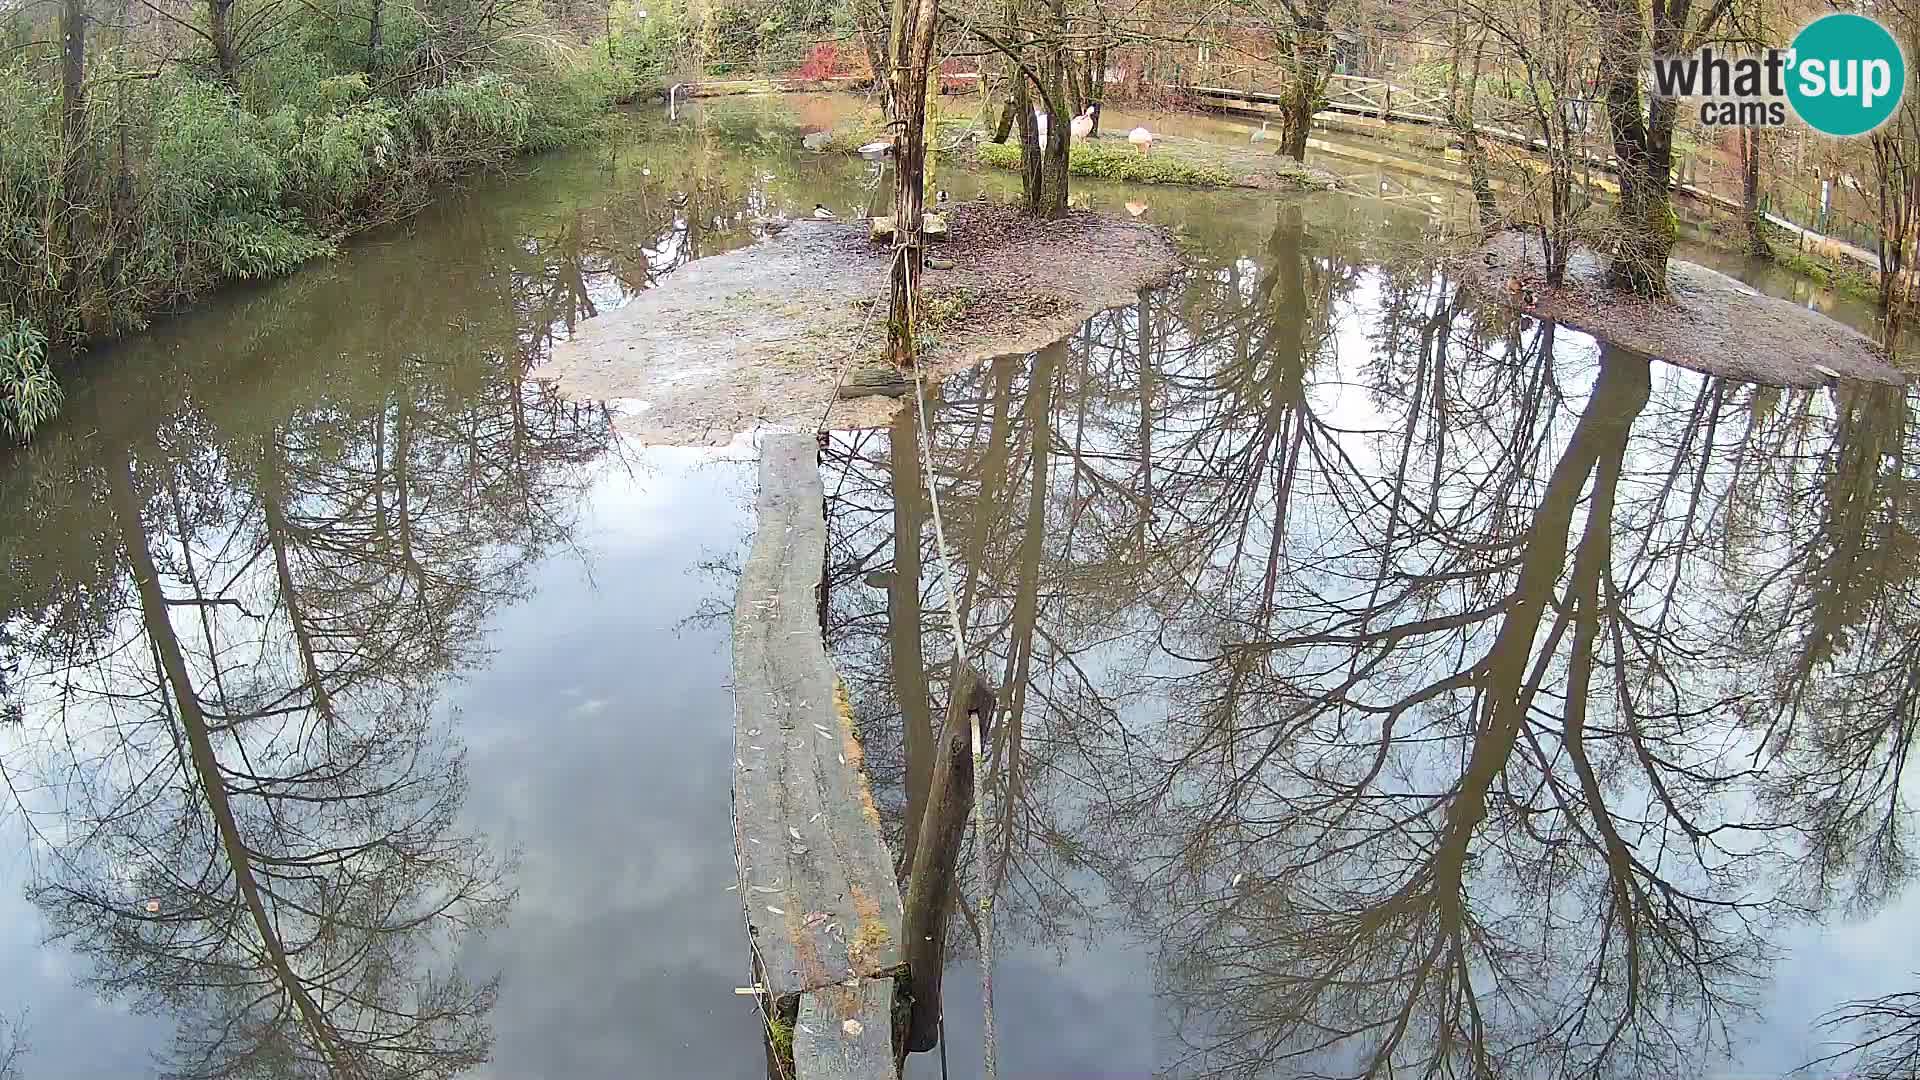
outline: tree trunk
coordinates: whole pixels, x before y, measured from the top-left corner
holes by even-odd
[[[1056,219],[1065,216],[1069,195],[1069,169],[1071,134],[1068,117],[1063,110],[1057,110],[1049,125],[1049,138],[1043,149],[1038,199],[1034,208],[1035,215],[1044,219]]]
[[[894,689],[901,708],[906,760],[905,792],[907,801],[901,855],[904,867],[912,867],[933,766],[934,738],[922,644],[921,550],[923,494],[915,408],[903,408],[896,414],[889,431],[893,490],[893,575],[888,588],[888,633]]]
[[[918,348],[914,315],[924,252],[922,236],[926,158],[925,125],[928,74],[938,14],[938,0],[896,0],[891,54],[900,61],[893,66],[892,90],[898,134],[895,145],[894,256],[892,264],[888,348],[888,359],[900,367],[911,367],[916,361]]]
[[[1032,82],[1024,73],[1016,73],[1013,106],[1021,140],[1021,171],[1023,206],[1027,213],[1038,216],[1042,213],[1041,193],[1043,186],[1043,150],[1039,140],[1038,127],[1030,87]]]
[[[1328,20],[1329,0],[1314,0],[1313,4],[1301,12],[1300,21],[1292,33],[1290,70],[1286,74],[1286,84],[1281,116],[1280,154],[1304,163],[1313,117],[1319,108],[1327,77],[1331,51],[1328,45]]]
[[[952,667],[948,706],[929,786],[928,802],[921,824],[903,912],[904,953],[912,989],[912,1008],[904,1044],[909,1052],[924,1052],[937,1046],[948,919],[956,897],[956,871],[967,822],[976,795],[970,714],[978,714],[983,741],[990,738],[995,701],[990,683],[962,661]]]
[[[370,0],[370,20],[367,72],[370,76],[378,74],[379,55],[383,45],[383,0]]]
[[[1061,38],[1070,28],[1063,0],[1049,0],[1047,11],[1055,36],[1041,46],[1038,72],[1042,80],[1035,88],[1041,97],[1047,119],[1048,139],[1038,148],[1040,160],[1035,191],[1026,194],[1029,211],[1041,219],[1055,219],[1065,215],[1069,193],[1068,168],[1071,140],[1071,115],[1066,102],[1067,61]]]
[[[1907,250],[1914,239],[1916,224],[1920,224],[1920,165],[1911,160],[1912,106],[1903,106],[1894,120],[1872,136],[1879,218],[1876,240],[1880,265],[1879,304],[1889,317],[1898,317],[1905,295],[1903,284]]]
[[[85,113],[86,17],[84,0],[64,0],[61,11],[62,59],[61,101],[63,149],[69,168],[82,158],[81,149],[86,137],[86,118]]]
[[[217,70],[221,80],[230,85],[234,83],[235,63],[232,39],[231,20],[232,0],[208,0],[209,20],[209,33],[214,51]]]
[[[1742,159],[1743,216],[1746,233],[1746,250],[1750,255],[1766,258],[1772,256],[1772,249],[1765,233],[1765,221],[1760,204],[1760,128],[1739,128],[1737,132]]]
[[[1453,59],[1449,80],[1449,125],[1461,142],[1480,229],[1490,235],[1499,227],[1499,214],[1492,188],[1485,149],[1478,137],[1474,113],[1475,92],[1479,78],[1484,49],[1484,38],[1475,43],[1470,74],[1462,80],[1461,68],[1465,60],[1464,16],[1456,10],[1453,27]]]
[[[1088,73],[1087,106],[1091,111],[1092,126],[1088,137],[1098,137],[1100,130],[1100,115],[1102,111],[1108,59],[1108,47],[1103,40],[1093,53],[1092,70]]]
[[[1656,98],[1648,109],[1643,107],[1641,79],[1648,48],[1647,16],[1636,0],[1605,0],[1596,7],[1607,35],[1600,60],[1599,83],[1607,111],[1609,131],[1618,168],[1619,191],[1608,281],[1612,287],[1648,297],[1666,294],[1666,266],[1676,239],[1677,224],[1670,205],[1672,133],[1676,117],[1674,100]],[[1664,24],[1655,28],[1654,51],[1676,52],[1679,38],[1676,27]],[[1666,17],[1685,18],[1685,8]]]

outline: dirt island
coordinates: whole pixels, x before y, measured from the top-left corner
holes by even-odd
[[[886,336],[889,247],[873,242],[868,220],[799,220],[772,223],[774,234],[744,249],[695,261],[618,309],[582,324],[575,337],[557,344],[538,377],[554,380],[567,396],[620,402],[624,428],[648,443],[716,446],[752,430],[812,430],[824,416],[829,427],[883,425],[907,398],[878,394],[836,401],[836,387],[847,371],[870,371],[879,363]],[[935,376],[1058,341],[1098,311],[1133,302],[1141,290],[1167,282],[1182,265],[1173,239],[1161,228],[1079,209],[1053,221],[1036,221],[1011,206],[973,202],[942,208],[950,238],[931,247],[921,297],[928,375]]]
[[[1778,386],[1816,387],[1840,378],[1903,386],[1908,376],[1887,362],[1881,346],[1870,338],[1818,312],[1783,299],[1766,296],[1730,276],[1676,258],[1667,265],[1668,296],[1650,299],[1631,296],[1606,284],[1604,258],[1581,247],[1572,252],[1561,286],[1548,286],[1538,237],[1511,229],[1497,234],[1456,262],[1465,286],[1480,297],[1586,333],[1606,343],[1697,371]]]

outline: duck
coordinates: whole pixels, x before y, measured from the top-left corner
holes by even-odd
[[[786,217],[771,217],[760,220],[759,225],[763,234],[770,237],[779,235],[786,230],[790,223]]]
[[[1133,129],[1128,136],[1129,143],[1139,148],[1143,154],[1148,153],[1154,140],[1154,134],[1142,125]]]
[[[1093,130],[1094,122],[1094,106],[1089,105],[1083,113],[1073,118],[1070,124],[1070,129],[1073,140],[1078,141],[1088,138]]]
[[[1252,133],[1250,137],[1250,142],[1255,143],[1267,140],[1274,137],[1268,133],[1269,121],[1262,121],[1260,129]]]
[[[945,189],[939,189],[936,198],[936,205],[943,207],[948,205],[951,201],[949,192]]]
[[[813,209],[812,215],[815,219],[824,220],[829,220],[836,219],[837,215],[832,211],[821,204],[817,203]]]

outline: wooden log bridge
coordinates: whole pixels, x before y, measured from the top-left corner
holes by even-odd
[[[762,438],[756,534],[736,594],[733,646],[735,694],[734,840],[739,883],[775,1073],[805,1080],[865,1080],[896,1077],[892,1015],[896,977],[904,973],[901,898],[866,777],[846,695],[827,659],[819,621],[826,535],[817,443],[809,434],[772,434]]]

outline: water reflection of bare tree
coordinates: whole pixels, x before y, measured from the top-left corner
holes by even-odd
[[[1661,369],[1537,325],[1472,311],[1431,265],[1345,262],[1284,209],[1265,252],[1199,271],[1180,288],[1094,319],[1062,349],[949,381],[934,429],[936,476],[895,478],[898,498],[938,482],[972,641],[1003,676],[1001,820],[992,836],[1008,867],[1002,911],[1036,939],[1083,929],[1094,904],[1088,874],[1160,943],[1159,991],[1182,1043],[1174,1071],[1213,1075],[1644,1075],[1691,1067],[1721,1051],[1769,968],[1771,927],[1820,907],[1834,882],[1849,881],[1872,903],[1901,878],[1895,858],[1912,824],[1897,783],[1912,736],[1911,516],[1908,403],[1897,394],[1780,392]],[[938,640],[938,577],[918,591],[888,577],[889,604],[850,589],[829,619],[837,655],[868,679],[901,679],[902,635]],[[843,457],[848,539],[830,560],[852,577],[931,563],[913,513],[887,506],[885,453]],[[892,716],[872,716],[868,732],[899,730]]]
[[[1828,1016],[1822,1026],[1843,1033],[1845,1048],[1810,1065],[1818,1066],[1843,1063],[1849,1067],[1848,1075],[1856,1080],[1904,1080],[1920,1074],[1920,991],[1907,991],[1848,1003]]]
[[[544,352],[556,334],[570,335],[581,320],[596,317],[603,306],[659,284],[667,275],[695,259],[749,241],[749,223],[768,208],[764,194],[730,173],[715,173],[701,156],[677,170],[639,176],[627,169],[617,195],[571,211],[526,241],[527,257],[540,263],[515,280],[522,287],[515,303],[536,339],[527,345],[534,352]]]
[[[18,1062],[31,1050],[26,1038],[24,1021],[17,1019],[11,1021],[0,1017],[0,1080],[20,1080]]]
[[[442,683],[478,658],[480,628],[493,610],[521,595],[530,563],[570,535],[586,467],[611,444],[606,413],[565,402],[504,360],[457,390],[426,367],[408,370],[373,407],[298,412],[255,435],[208,441],[187,453],[163,419],[155,443],[127,442],[103,455],[90,478],[102,496],[107,595],[124,599],[93,635],[38,634],[17,688],[27,752],[9,767],[34,769],[48,797],[20,807],[50,845],[30,890],[57,935],[90,960],[101,991],[180,1018],[170,1076],[449,1077],[488,1059],[495,980],[470,980],[451,964],[463,935],[503,920],[512,902],[511,861],[458,823],[466,788],[462,751],[436,700]]]

